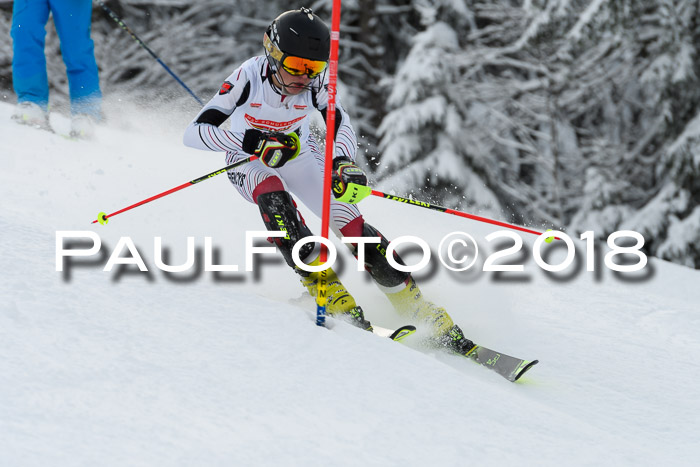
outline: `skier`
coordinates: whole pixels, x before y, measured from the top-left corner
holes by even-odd
[[[12,62],[13,84],[18,100],[18,104],[11,118],[16,122],[50,130],[48,115],[49,87],[44,49],[46,31],[45,26],[51,12],[61,44],[61,52],[66,68],[69,86],[72,118],[71,123],[71,137],[90,138],[94,132],[94,122],[101,120],[101,104],[102,96],[99,85],[98,70],[95,58],[93,42],[90,36],[92,5],[89,0],[58,1],[54,0],[14,0],[11,34],[13,41],[13,58]]]
[[[319,273],[307,273],[294,265],[291,250],[298,240],[313,235],[298,210],[292,194],[320,217],[322,212],[324,157],[309,129],[309,115],[317,109],[327,119],[327,86],[326,71],[330,50],[330,32],[325,23],[308,8],[281,13],[268,27],[263,37],[265,54],[248,59],[226,79],[218,92],[204,107],[186,129],[183,140],[185,145],[199,149],[225,152],[227,166],[254,153],[258,159],[228,171],[229,179],[246,200],[257,204],[267,229],[273,231],[286,230],[288,235],[275,241],[285,260],[295,271],[311,295],[316,296]],[[463,334],[444,309],[424,298],[411,274],[393,269],[384,255],[389,242],[378,230],[364,220],[355,203],[368,194],[366,174],[355,164],[357,141],[347,113],[336,99],[336,153],[333,163],[333,196],[330,211],[332,230],[346,237],[381,237],[379,247],[365,246],[365,268],[398,312],[431,325],[432,338],[439,344],[464,354],[474,346]],[[327,309],[329,315],[346,319],[362,329],[372,329],[361,308],[330,268],[328,272]],[[304,263],[314,266],[319,264],[320,244],[307,243],[298,254]],[[218,127],[229,117],[231,121],[230,131]],[[357,244],[351,244],[351,250],[357,259]],[[396,254],[396,261],[403,264]]]

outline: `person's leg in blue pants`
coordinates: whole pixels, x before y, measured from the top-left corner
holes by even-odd
[[[46,32],[45,28],[49,14],[49,0],[15,0],[13,8],[13,20],[11,30],[11,36],[13,40],[13,58],[12,62],[13,80],[13,86],[18,98],[18,103],[31,102],[40,106],[44,111],[48,110],[49,89],[44,50]]]
[[[92,5],[91,0],[49,0],[49,2],[55,25],[60,41],[61,50],[67,73],[71,103],[71,111],[72,115],[87,114],[97,120],[101,120],[101,93],[99,85],[98,70],[94,54],[94,45],[90,36]]]

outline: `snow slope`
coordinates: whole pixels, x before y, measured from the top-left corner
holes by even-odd
[[[122,104],[92,142],[77,142],[10,122],[11,106],[0,102],[0,230],[2,237],[0,304],[0,465],[420,465],[690,465],[700,455],[698,382],[700,272],[653,259],[637,281],[624,280],[597,263],[597,273],[564,271],[565,279],[546,276],[524,255],[525,273],[451,273],[438,264],[432,273],[418,272],[424,293],[446,307],[471,338],[497,350],[542,362],[516,385],[462,358],[399,345],[335,321],[328,330],[313,325],[314,310],[291,271],[272,255],[254,274],[244,272],[245,230],[263,230],[256,207],[241,200],[224,175],[112,218],[107,226],[89,224],[99,211],[111,212],[224,166],[222,155],[187,149],[180,144],[182,130],[194,112],[141,110]],[[361,203],[365,217],[390,238],[416,234],[435,248],[446,234],[460,230],[473,234],[485,252],[494,247],[483,239],[498,228],[373,197]],[[122,236],[132,238],[150,271],[102,272],[103,261],[70,268],[70,275],[55,271],[56,230],[98,232],[108,256]],[[153,239],[158,235],[171,251],[169,264],[182,264],[188,235],[202,248],[205,236],[212,237],[222,263],[239,265],[241,272],[216,274],[200,270],[167,274],[155,268]],[[388,302],[345,253],[341,277],[375,324],[391,327],[405,323],[391,312]],[[51,123],[61,132],[67,132],[68,119],[53,114]],[[530,250],[535,236],[522,236]],[[304,210],[316,231],[319,222]]]

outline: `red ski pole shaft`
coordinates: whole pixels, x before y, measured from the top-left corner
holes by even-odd
[[[198,183],[209,179],[226,171],[243,165],[258,158],[257,156],[250,156],[245,159],[236,162],[210,173],[163,192],[114,212],[108,215],[103,213],[98,214],[98,219],[92,221],[92,224],[99,222],[102,223],[106,223],[107,219],[140,206],[178,191]]]
[[[372,195],[395,201],[436,211],[454,215],[494,225],[528,233],[536,235],[542,235],[542,232],[537,231],[518,226],[495,220],[470,214],[441,206],[420,201],[387,194],[376,190],[372,190]],[[555,239],[560,240],[560,238],[555,237]]]

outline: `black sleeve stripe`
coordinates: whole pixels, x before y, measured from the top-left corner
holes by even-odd
[[[205,146],[210,150],[214,151],[215,149],[208,145],[205,139],[202,134],[202,129],[204,129],[200,126],[198,129],[200,139]]]
[[[236,142],[229,136],[229,132],[224,130],[219,130],[212,135],[212,140],[216,143],[220,144],[221,146],[225,147],[229,150],[240,149],[240,143],[236,149]],[[225,141],[224,138],[232,142]],[[232,146],[231,142],[233,144],[233,148]]]
[[[211,135],[211,140],[215,143],[223,147],[227,147],[227,145],[221,140],[216,132],[215,133]]]
[[[224,132],[224,136],[233,143],[240,147],[242,147],[242,142],[231,133],[229,132]]]
[[[202,123],[209,124],[219,127],[229,116],[219,110],[213,109],[207,109],[197,118],[196,123]]]

